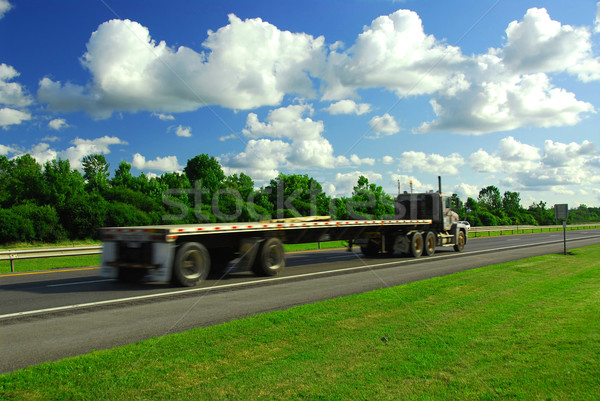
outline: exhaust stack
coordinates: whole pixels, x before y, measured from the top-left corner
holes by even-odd
[[[438,190],[439,194],[442,194],[442,187],[441,176],[438,176]]]

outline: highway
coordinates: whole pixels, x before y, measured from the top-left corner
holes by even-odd
[[[101,278],[98,268],[74,269],[0,275],[0,374],[39,363],[131,343],[154,337],[220,323],[255,314],[406,283],[497,263],[550,253],[563,253],[562,232],[470,239],[463,253],[456,253],[451,248],[438,250],[433,257],[410,258],[401,256],[366,258],[356,249],[352,252],[341,249],[288,253],[286,260],[287,267],[282,275],[272,278],[258,277],[246,272],[233,273],[223,277],[212,277],[200,286],[192,288],[175,287],[167,283],[126,284]],[[600,244],[600,230],[567,231],[568,248]]]

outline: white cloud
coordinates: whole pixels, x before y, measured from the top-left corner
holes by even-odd
[[[469,156],[469,161],[471,168],[477,172],[482,173],[494,173],[502,170],[502,159],[499,157],[491,155],[487,152],[482,149],[480,149]]]
[[[102,154],[110,154],[110,146],[117,145],[127,145],[127,142],[122,140],[117,137],[104,136],[96,139],[85,139],[77,138],[70,142],[75,146],[72,146],[63,151],[57,152],[57,156],[63,159],[68,159],[70,162],[73,168],[81,169],[82,167],[81,160],[84,156],[97,153]]]
[[[230,13],[229,24],[214,32],[210,31],[203,45],[208,51],[199,53],[187,47],[171,48],[163,41],[158,43],[151,38],[148,28],[130,20],[111,20],[100,25],[90,38],[82,62],[92,75],[92,85],[84,86],[58,82],[45,78],[40,81],[38,97],[53,110],[70,111],[83,109],[98,118],[107,118],[115,111],[134,111],[143,110],[169,112],[191,111],[207,105],[218,105],[235,109],[249,109],[267,105],[279,105],[286,93],[295,93],[305,96],[313,96],[312,81],[308,75],[320,71],[326,56],[322,37],[316,38],[306,34],[282,31],[258,18],[243,20]]]
[[[554,87],[546,75],[541,73],[521,76],[504,77],[499,75],[495,81],[493,75],[488,75],[487,80],[476,84],[454,96],[440,97],[430,101],[438,119],[421,125],[418,132],[449,131],[457,133],[478,135],[492,132],[513,130],[524,126],[547,127],[574,125],[581,121],[582,114],[595,112],[593,105],[576,99],[573,93]]]
[[[453,192],[460,196],[458,197],[464,201],[466,201],[470,197],[474,199],[477,199],[480,189],[475,185],[468,184],[464,183],[460,183],[460,184],[453,186]]]
[[[9,108],[0,108],[0,127],[1,127],[6,129],[9,125],[20,125],[24,121],[28,121],[32,118],[30,113],[17,110]]]
[[[43,164],[48,161],[59,158],[65,160],[69,160],[70,164],[72,168],[81,170],[83,166],[81,162],[84,156],[97,153],[102,154],[110,154],[110,146],[117,145],[125,145],[128,143],[116,137],[105,136],[94,139],[86,139],[76,138],[70,142],[73,146],[68,147],[67,149],[61,150],[52,149],[48,143],[54,141],[55,137],[45,138],[46,142],[41,142],[35,145],[25,152],[20,152],[19,156],[26,153],[30,154],[38,163]]]
[[[231,135],[222,136],[218,139],[223,142],[228,140],[238,138],[238,135],[234,134],[229,134]]]
[[[7,155],[10,153],[14,153],[17,152],[17,149],[10,146],[8,146],[0,144],[0,155],[6,156]]]
[[[244,151],[236,155],[227,155],[222,157],[223,165],[232,171],[237,173],[242,172],[249,175],[258,181],[265,181],[275,177],[279,174],[279,168],[286,165],[288,156],[291,152],[291,145],[280,140],[260,139],[256,140],[252,139],[248,143]]]
[[[568,70],[578,75],[582,81],[600,80],[600,62],[592,57],[591,35],[586,27],[575,28],[569,25],[561,25],[559,21],[552,20],[545,9],[532,8],[528,10],[521,22],[512,21],[506,30],[507,42],[502,51],[504,64],[513,71],[520,73],[554,72]]]
[[[179,171],[184,167],[179,164],[176,156],[158,157],[153,160],[147,160],[144,156],[139,153],[133,155],[132,166],[140,170],[149,170],[167,172]]]
[[[0,0],[0,19],[2,19],[7,12],[14,7],[12,5],[8,0]]]
[[[250,113],[247,118],[246,127],[242,131],[245,136],[253,138],[267,137],[290,140],[286,162],[290,166],[307,168],[314,167],[326,167],[330,168],[336,166],[337,160],[333,153],[333,148],[329,141],[322,136],[324,125],[322,121],[315,121],[304,115],[313,113],[312,106],[304,105],[291,105],[269,111],[264,123],[260,121],[255,113]]]
[[[61,139],[57,136],[48,136],[41,139],[42,142],[56,142],[60,140]]]
[[[342,173],[337,173],[335,179],[335,186],[337,189],[339,195],[351,195],[354,186],[356,186],[359,178],[361,175],[366,177],[369,181],[369,183],[375,183],[379,185],[383,177],[382,175],[376,172],[370,171],[365,172],[359,171],[352,171],[354,172]]]
[[[371,158],[363,158],[361,159],[358,155],[354,154],[350,156],[350,160],[353,164],[357,165],[361,165],[364,164],[373,166],[375,163],[375,159]]]
[[[392,156],[386,155],[387,156],[383,156],[382,161],[383,164],[389,165],[394,163],[395,161],[395,160]]]
[[[66,119],[61,118],[57,118],[50,121],[49,120],[48,127],[57,131],[66,128],[70,126],[66,123]]]
[[[370,120],[369,125],[374,133],[375,131],[376,137],[393,135],[399,132],[400,128],[397,123],[394,117],[386,113],[382,116],[375,116]]]
[[[158,118],[163,121],[171,121],[175,120],[175,118],[174,116],[170,114],[158,113],[152,113],[152,116],[154,116]]]
[[[182,137],[190,137],[192,136],[191,131],[191,127],[184,127],[181,125],[179,125],[175,130],[177,136]]]
[[[356,90],[361,88],[384,87],[394,92],[401,97],[410,95],[431,94],[447,86],[465,58],[457,47],[448,46],[431,35],[425,35],[420,17],[415,12],[407,10],[399,10],[389,15],[378,17],[359,35],[354,45],[347,52],[338,53],[333,49],[330,55],[327,76],[327,85],[323,98],[327,100],[331,100],[354,97]]]
[[[436,154],[430,154],[428,155],[422,152],[411,151],[403,152],[400,158],[400,165],[403,170],[408,171],[412,171],[413,169],[438,175],[451,175],[458,174],[460,171],[459,167],[465,164],[465,162],[462,156],[456,153],[454,153],[446,157]]]
[[[496,151],[491,154],[481,149],[471,155],[469,159],[471,166],[475,171],[483,173],[504,173],[503,183],[514,188],[522,188],[530,190],[546,190],[555,192],[559,191],[569,191],[574,189],[565,186],[574,185],[578,190],[592,187],[600,171],[600,165],[594,163],[600,159],[600,153],[593,142],[586,140],[579,144],[574,142],[566,144],[549,140],[545,141],[543,150],[531,145],[521,143],[510,136],[501,140]]]
[[[392,193],[397,193],[398,183],[400,187],[400,192],[404,193],[405,192],[410,193],[412,185],[412,189],[413,193],[422,193],[434,190],[433,186],[429,184],[423,184],[416,177],[400,174],[391,174],[391,182],[395,187],[396,191]]]
[[[7,106],[18,107],[24,107],[29,105],[34,101],[31,97],[19,83],[13,82],[9,82],[20,75],[12,66],[2,63],[0,66],[0,104],[3,104]]]
[[[360,115],[368,113],[371,111],[371,105],[366,103],[362,103],[358,104],[352,100],[344,99],[332,104],[328,107],[324,109],[333,115],[342,114],[353,114]]]

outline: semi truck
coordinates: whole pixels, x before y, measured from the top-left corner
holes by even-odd
[[[319,216],[251,222],[146,226],[130,227],[108,227],[100,229],[103,242],[101,276],[109,278],[116,278],[123,281],[138,281],[145,278],[151,281],[170,281],[182,286],[194,286],[206,279],[210,272],[226,273],[233,265],[236,271],[252,270],[256,275],[271,276],[279,274],[285,267],[284,244],[292,244],[342,240],[358,246],[365,257],[375,257],[379,255],[408,254],[416,257],[433,255],[438,247],[450,247],[459,252],[463,250],[467,242],[467,227],[458,221],[458,215],[451,210],[450,198],[442,193],[440,179],[438,192],[398,194],[395,204],[395,218],[382,220],[333,220],[327,216]]]

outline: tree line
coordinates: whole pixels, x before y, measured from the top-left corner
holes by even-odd
[[[135,177],[131,172],[131,164],[122,160],[111,178],[107,161],[102,154],[88,155],[82,159],[83,172],[72,168],[68,160],[53,160],[41,165],[29,154],[11,159],[0,155],[0,243],[27,242],[55,242],[70,239],[98,238],[100,226],[129,226],[237,221],[252,221],[313,215],[328,215],[335,219],[378,218],[392,218],[395,212],[394,197],[363,176],[359,177],[351,196],[335,198],[325,193],[320,183],[307,175],[280,174],[263,187],[256,190],[253,179],[244,173],[225,175],[217,159],[206,154],[198,155],[188,161],[182,173],[177,172],[165,173],[156,177],[149,177],[142,173]],[[463,220],[468,220],[472,226],[525,224],[536,225],[554,224],[554,212],[544,202],[534,203],[526,209],[521,206],[520,193],[506,191],[502,197],[497,187],[489,186],[481,190],[477,199],[469,198],[464,202],[456,194],[452,195],[453,208]],[[600,209],[582,205],[570,211],[569,223],[600,221]]]

